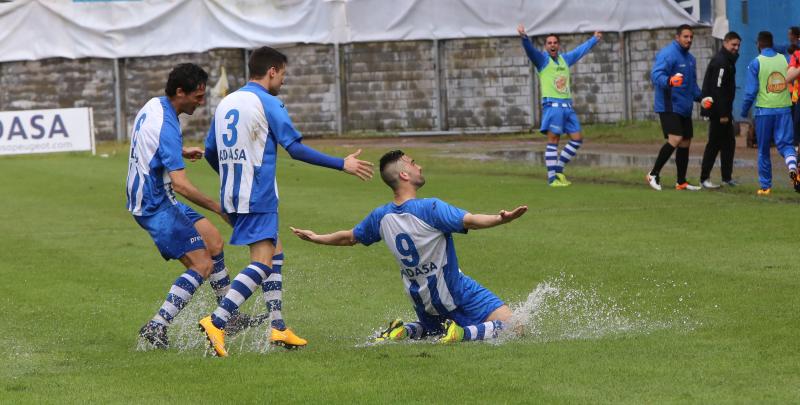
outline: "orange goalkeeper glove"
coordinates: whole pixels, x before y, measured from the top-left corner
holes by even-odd
[[[669,85],[672,87],[680,87],[683,83],[683,74],[679,73],[678,73],[669,78]]]

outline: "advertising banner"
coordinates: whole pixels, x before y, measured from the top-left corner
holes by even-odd
[[[0,112],[0,155],[79,151],[91,151],[95,153],[94,133],[91,108],[68,108],[64,109],[34,110]]]

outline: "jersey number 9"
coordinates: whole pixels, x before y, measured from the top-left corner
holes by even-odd
[[[416,266],[419,262],[419,255],[417,250],[413,241],[409,235],[404,233],[399,233],[396,237],[395,241],[397,250],[401,255],[409,257],[401,259],[401,262],[408,267],[412,267]]]

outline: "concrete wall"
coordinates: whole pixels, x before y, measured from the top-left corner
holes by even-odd
[[[345,128],[350,131],[428,131],[436,129],[435,79],[435,56],[432,50],[432,41],[409,41],[403,42],[363,43],[343,45],[343,67],[344,85],[343,114],[345,121]]]
[[[281,95],[298,129],[306,135],[336,134],[341,123],[343,132],[476,131],[525,131],[537,126],[540,115],[538,79],[517,37],[502,37],[430,41],[413,41],[347,44],[337,48],[333,45],[301,44],[281,49],[289,57],[289,69]],[[673,29],[606,34],[602,42],[572,68],[575,107],[583,123],[655,119],[652,109],[653,93],[649,77],[655,54],[673,39]],[[115,139],[113,61],[88,58],[77,60],[54,59],[32,62],[0,63],[0,110],[9,110],[93,106],[98,139]],[[241,49],[219,49],[203,53],[125,59],[120,61],[123,112],[127,133],[138,110],[149,98],[162,95],[168,71],[176,64],[191,61],[204,67],[210,73],[209,88],[217,83],[222,65],[226,68],[231,92],[245,83],[245,57]],[[207,105],[197,109],[192,117],[182,116],[185,137],[203,138],[217,100],[210,96]],[[716,51],[716,44],[707,28],[695,29],[695,41],[692,51],[698,62],[698,78],[702,79],[707,63]],[[590,33],[561,35],[562,48],[570,50],[589,38]],[[533,39],[537,47],[543,47],[544,37]]]
[[[114,92],[113,61],[105,59],[88,58],[76,60],[55,58],[37,61],[0,63],[0,111],[86,107],[93,107],[97,137],[108,139],[113,138],[114,130]]]
[[[456,130],[525,130],[531,126],[533,110],[530,64],[518,38],[487,38],[443,41],[442,66],[446,98],[447,129]]]

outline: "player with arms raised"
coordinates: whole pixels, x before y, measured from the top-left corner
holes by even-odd
[[[380,160],[381,179],[394,191],[394,201],[373,210],[356,228],[320,235],[308,230],[292,228],[293,232],[301,239],[325,245],[350,246],[357,244],[369,245],[383,239],[397,259],[406,291],[414,306],[419,321],[406,324],[399,320],[393,320],[378,340],[419,339],[429,335],[444,334],[438,341],[445,343],[493,338],[511,318],[511,310],[497,296],[461,272],[451,234],[455,232],[466,233],[468,229],[483,229],[510,222],[522,216],[527,210],[527,206],[520,206],[511,211],[502,210],[496,215],[472,214],[435,198],[417,199],[417,190],[425,184],[422,169],[412,158],[398,149],[387,153]]]

